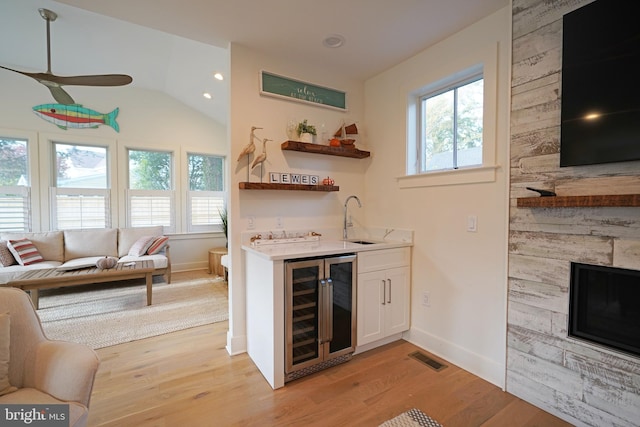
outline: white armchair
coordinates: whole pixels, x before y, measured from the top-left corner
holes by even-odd
[[[81,427],[87,424],[89,405],[95,377],[99,364],[99,359],[96,353],[87,346],[75,343],[49,340],[45,336],[38,316],[27,293],[17,288],[0,288],[0,313],[9,313],[10,331],[8,377],[10,385],[18,389],[0,396],[0,404],[69,404],[70,426]]]

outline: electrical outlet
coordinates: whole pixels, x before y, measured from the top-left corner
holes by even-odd
[[[422,306],[426,307],[430,307],[430,292],[428,291],[423,291],[422,296]]]
[[[248,216],[247,219],[247,229],[251,230],[255,229],[255,217],[253,216]]]
[[[283,227],[283,220],[281,216],[277,216],[276,219],[276,228],[278,229],[282,229]]]

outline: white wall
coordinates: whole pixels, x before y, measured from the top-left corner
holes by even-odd
[[[280,144],[287,140],[286,127],[289,119],[307,120],[318,127],[324,123],[328,135],[338,129],[343,121],[357,123],[364,133],[356,146],[366,150],[367,129],[363,124],[363,86],[361,82],[345,80],[337,70],[321,70],[309,67],[301,60],[267,57],[240,45],[232,45],[230,49],[231,88],[230,129],[231,151],[230,246],[232,265],[230,272],[230,296],[231,312],[228,348],[231,353],[245,351],[245,302],[244,265],[239,233],[248,229],[248,216],[255,216],[255,229],[282,232],[276,228],[276,217],[281,217],[284,230],[341,227],[343,202],[351,194],[363,196],[365,171],[371,161],[280,150]],[[297,172],[332,177],[340,188],[339,192],[318,192],[267,190],[238,190],[238,182],[247,181],[246,159],[237,161],[240,152],[249,141],[251,126],[264,127],[256,132],[257,136],[274,140],[267,145],[268,158],[264,165],[264,182],[268,182],[267,172]],[[344,112],[302,103],[259,95],[259,76],[261,69],[314,84],[347,91],[348,112]],[[354,224],[362,223],[365,209],[353,209]],[[249,175],[250,182],[260,182],[259,166]],[[259,145],[256,154],[263,150]]]
[[[76,142],[98,140],[118,149],[123,146],[175,150],[175,168],[176,180],[182,175],[181,158],[183,150],[224,155],[227,153],[226,128],[215,121],[160,92],[136,88],[131,86],[106,88],[71,87],[67,89],[78,103],[97,111],[107,113],[119,106],[120,111],[117,121],[120,126],[119,134],[106,125],[95,129],[73,129],[63,130],[54,125],[39,118],[32,111],[32,107],[39,104],[54,102],[48,90],[42,85],[29,78],[3,70],[0,74],[0,86],[3,100],[0,104],[0,128],[5,136],[11,137],[12,130],[31,132],[38,139],[40,144],[46,144],[46,138],[60,138],[63,142],[67,137]],[[179,233],[171,238],[172,263],[174,271],[186,269],[203,268],[207,266],[208,248],[226,244],[222,233],[212,233],[189,236]],[[115,213],[113,227],[124,226],[123,198],[126,181],[121,174],[112,178],[112,183],[122,190],[120,197],[111,203]],[[46,229],[48,212],[35,209],[36,229]],[[41,201],[45,203],[48,191],[45,187],[39,192]],[[40,149],[41,162],[45,163],[48,149]],[[178,206],[184,203],[184,193],[176,194]],[[33,184],[36,188],[40,179],[33,179]],[[47,171],[44,163],[38,170]],[[118,161],[115,151],[113,161]]]
[[[510,8],[505,8],[366,82],[365,89],[365,120],[372,159],[365,176],[366,225],[415,229],[412,265],[412,305],[411,328],[408,339],[428,350],[500,386],[504,385],[506,319],[506,259],[508,180],[508,147],[510,20]],[[484,94],[496,110],[492,114],[493,119],[485,123],[485,130],[495,135],[495,140],[484,140],[485,144],[495,144],[495,181],[490,182],[408,188],[400,188],[397,178],[406,175],[407,90],[412,90],[408,82],[430,83],[476,64],[493,49],[497,54],[497,66],[488,64],[497,85],[493,93]],[[479,229],[474,233],[466,231],[467,215],[477,215]],[[431,307],[421,305],[423,292],[430,292]]]

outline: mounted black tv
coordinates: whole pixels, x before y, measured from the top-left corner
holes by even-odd
[[[626,0],[598,0],[564,15],[563,20],[560,167],[640,160],[640,28],[634,2]]]

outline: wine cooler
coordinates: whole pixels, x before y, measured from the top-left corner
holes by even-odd
[[[349,360],[355,349],[356,323],[356,255],[342,255],[333,257],[286,261],[285,318],[286,338],[285,361],[285,381],[290,381],[303,376]]]

